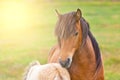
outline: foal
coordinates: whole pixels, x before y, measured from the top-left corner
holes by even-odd
[[[69,74],[66,69],[61,67],[60,65],[56,63],[52,63],[43,65],[39,65],[41,64],[37,61],[31,64],[30,65],[28,69],[25,74],[24,79],[25,80],[70,80],[70,78]]]

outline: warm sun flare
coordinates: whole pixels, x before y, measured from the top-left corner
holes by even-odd
[[[2,9],[1,13],[2,11],[2,19],[3,25],[1,26],[7,29],[12,30],[21,29],[26,27],[28,23],[28,17],[29,13],[28,15],[28,9],[26,5],[24,4],[12,2],[7,2],[9,3],[3,3],[1,9],[2,7],[1,11]]]
[[[19,35],[22,36],[21,33],[24,34],[28,33],[25,31],[32,30],[32,28],[30,27],[35,25],[35,23],[36,17],[35,17],[37,9],[35,6],[36,5],[28,2],[17,1],[19,2],[15,1],[5,1],[7,2],[3,1],[5,2],[0,1],[0,34],[1,32],[2,36],[7,37],[7,36],[11,37],[15,37],[18,36],[17,34],[21,34]],[[16,34],[16,36],[14,35]]]

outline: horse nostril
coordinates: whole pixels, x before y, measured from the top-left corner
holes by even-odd
[[[60,63],[62,67],[69,68],[71,64],[71,62],[70,58],[67,58],[67,60],[63,61],[60,59],[59,58],[59,63]]]
[[[70,58],[67,58],[67,62],[69,63],[70,62]]]

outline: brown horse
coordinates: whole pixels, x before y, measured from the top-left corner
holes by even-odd
[[[104,80],[104,71],[101,56],[98,44],[91,32],[89,28],[89,24],[86,21],[82,16],[81,10],[79,9],[78,8],[76,12],[72,12],[65,14],[62,15],[60,14],[56,11],[58,15],[59,19],[56,25],[55,33],[58,39],[58,44],[52,48],[49,54],[48,62],[51,63],[55,62],[59,62],[63,67],[67,68],[70,74],[71,78],[71,80]]]

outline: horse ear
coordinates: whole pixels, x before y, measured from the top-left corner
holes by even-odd
[[[76,14],[76,20],[79,21],[82,16],[82,13],[80,9],[78,7]]]
[[[55,11],[58,17],[60,18],[61,14],[59,13],[57,9],[55,9]]]
[[[82,30],[82,46],[84,44],[88,34],[89,28],[89,24],[84,20],[86,19],[82,18],[80,19]]]

